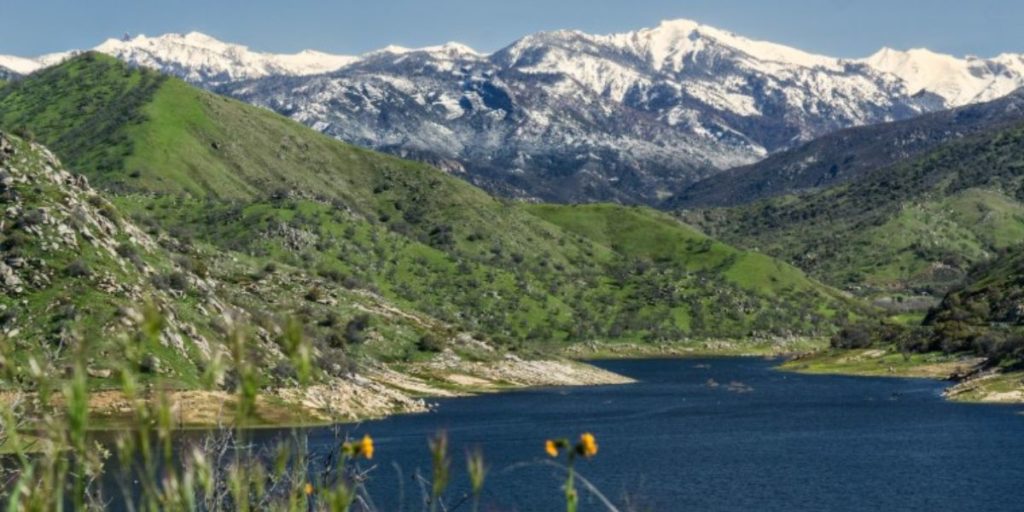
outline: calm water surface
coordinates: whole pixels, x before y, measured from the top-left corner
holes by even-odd
[[[1021,407],[954,404],[941,399],[942,382],[920,380],[797,375],[775,371],[771,361],[742,358],[621,361],[598,362],[599,366],[638,379],[638,384],[579,388],[553,388],[438,401],[436,412],[364,423],[348,431],[355,437],[369,431],[378,444],[370,492],[381,510],[419,510],[419,489],[411,476],[417,469],[429,476],[426,438],[440,428],[449,431],[453,450],[453,497],[465,490],[464,456],[468,447],[481,446],[491,467],[484,510],[541,511],[562,509],[557,469],[541,464],[544,438],[594,432],[601,447],[597,458],[580,464],[580,472],[623,509],[681,511],[761,511],[962,510],[1024,511],[1024,418]],[[310,447],[327,449],[336,443],[333,431],[311,430]],[[581,510],[605,510],[584,493]],[[277,433],[263,432],[261,438],[272,438]]]

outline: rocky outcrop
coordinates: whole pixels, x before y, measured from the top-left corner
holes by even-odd
[[[181,320],[174,305],[176,298],[172,290],[160,290],[153,285],[153,278],[162,272],[141,255],[159,252],[158,242],[133,223],[125,220],[113,205],[90,186],[84,177],[70,173],[50,151],[39,145],[0,134],[0,194],[3,198],[4,210],[0,226],[4,241],[0,249],[0,286],[8,296],[31,304],[30,297],[42,295],[53,296],[67,312],[61,320],[76,320],[78,310],[89,308],[78,305],[74,290],[82,287],[102,293],[112,302],[122,304],[117,317],[103,320],[93,317],[84,320],[94,328],[75,336],[70,322],[58,337],[62,342],[85,335],[113,338],[132,329],[142,321],[141,305],[150,302],[159,308],[167,325],[160,335],[164,344],[175,349],[181,357],[191,360],[193,347],[209,356],[209,341],[192,326]],[[40,335],[32,332],[44,329],[51,309],[36,311],[13,302],[5,305],[9,311],[21,308],[23,314],[8,320],[2,328],[9,334],[15,328],[26,340]],[[180,269],[174,269],[209,307],[217,308],[210,284]],[[176,264],[164,258],[173,268]]]

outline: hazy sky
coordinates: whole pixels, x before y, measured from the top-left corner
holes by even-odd
[[[311,48],[337,53],[356,54],[390,44],[425,46],[455,40],[485,51],[495,50],[530,32],[571,27],[594,33],[611,33],[656,25],[661,19],[688,18],[757,39],[771,40],[818,53],[846,57],[866,56],[884,45],[897,48],[926,47],[947,53],[991,56],[1004,52],[1024,52],[1024,0],[605,0],[328,0],[0,0],[0,53],[29,56],[54,51],[95,46],[104,39],[128,33],[156,34],[197,30],[228,41],[241,43],[262,51],[290,52]]]

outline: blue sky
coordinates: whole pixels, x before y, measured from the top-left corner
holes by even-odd
[[[53,51],[94,46],[104,39],[128,33],[156,34],[197,30],[263,51],[290,52],[308,48],[353,55],[389,44],[422,46],[457,40],[483,51],[495,50],[530,32],[570,27],[596,33],[608,33],[655,25],[661,19],[689,18],[751,37],[783,43],[810,51],[844,57],[866,56],[883,45],[897,48],[926,47],[947,53],[989,56],[1004,52],[1024,52],[1021,22],[1024,18],[1024,2],[1017,0],[505,0],[320,0],[0,0],[0,53],[30,56]]]

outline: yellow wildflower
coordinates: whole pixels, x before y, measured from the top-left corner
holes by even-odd
[[[589,458],[597,454],[598,448],[595,437],[590,433],[583,433],[580,438],[579,451],[582,456]]]
[[[307,482],[304,487],[304,492],[307,496],[312,494],[314,490],[314,488],[312,484]]]
[[[360,443],[359,448],[359,452],[367,459],[372,459],[374,454],[374,445],[373,440],[369,434],[365,434]]]
[[[558,457],[558,447],[556,442],[552,440],[547,440],[545,443],[545,450],[547,454],[551,457]]]
[[[372,437],[366,433],[360,442],[346,442],[342,444],[342,451],[346,456],[353,457],[363,456],[367,459],[372,459],[374,454],[374,445]]]

